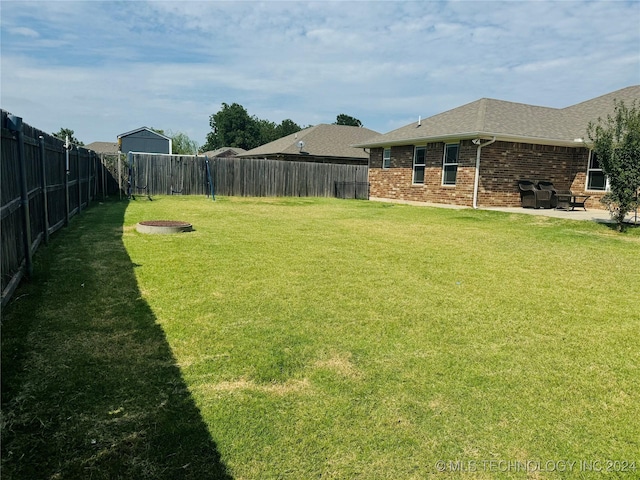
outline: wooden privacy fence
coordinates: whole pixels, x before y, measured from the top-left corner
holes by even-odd
[[[368,165],[350,165],[276,160],[223,158],[215,160],[213,171],[214,175],[214,184],[216,192],[222,195],[251,196],[335,197],[335,188],[336,182],[368,182]]]
[[[127,156],[127,165],[129,169],[131,188],[131,195],[170,195],[174,194],[191,195],[204,195],[208,193],[208,180],[205,156],[140,153],[130,152]]]
[[[368,166],[258,159],[234,158],[208,158],[204,156],[130,153],[128,159],[131,174],[132,194],[145,195],[173,194],[202,195],[209,194],[210,190],[207,162],[215,194],[229,196],[275,196],[355,198],[368,199]]]
[[[0,218],[2,307],[6,304],[23,276],[32,273],[32,256],[42,242],[47,243],[50,235],[68,223],[70,218],[79,213],[99,194],[105,196],[109,188],[113,189],[114,182],[107,170],[93,151],[76,147],[67,150],[63,141],[23,123],[21,118],[0,110],[2,130],[1,137]]]

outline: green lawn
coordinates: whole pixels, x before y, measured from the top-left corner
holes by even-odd
[[[593,478],[608,469],[609,478],[637,478],[640,465],[640,228],[621,235],[606,225],[486,211],[440,209],[359,201],[320,199],[157,197],[153,201],[111,202],[88,209],[36,256],[36,278],[19,289],[3,316],[3,476],[19,478],[342,478]],[[192,223],[196,231],[177,235],[142,235],[134,229],[139,220],[181,219]]]

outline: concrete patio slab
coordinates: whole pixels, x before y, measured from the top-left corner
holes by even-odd
[[[544,216],[566,220],[587,221],[592,221],[600,223],[615,223],[607,210],[603,210],[593,209],[585,211],[580,209],[570,211],[551,209],[538,209],[515,207],[479,207],[480,210],[497,211],[508,213],[534,215]],[[376,197],[370,197],[371,201],[406,204],[418,206],[424,206],[440,208],[459,209],[470,209],[471,207],[455,205],[421,202],[380,198]],[[626,220],[632,224],[640,224],[640,211],[637,217],[635,213],[628,216]]]

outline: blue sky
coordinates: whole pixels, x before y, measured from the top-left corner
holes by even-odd
[[[225,103],[237,102],[258,118],[279,122],[288,117],[302,126],[334,122],[340,112],[359,118],[366,127],[382,133],[484,97],[561,108],[640,82],[640,1],[523,1],[489,2],[478,1],[226,2],[129,1],[125,2],[77,1],[18,2],[1,0],[1,106],[33,126],[51,132],[70,127],[83,142],[115,141],[117,135],[143,125],[186,134],[201,145],[210,130],[209,119]]]

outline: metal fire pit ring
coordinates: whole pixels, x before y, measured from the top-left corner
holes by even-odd
[[[148,221],[139,222],[136,226],[136,230],[141,233],[152,234],[172,234],[192,231],[192,224],[183,221],[167,220],[152,220]]]

